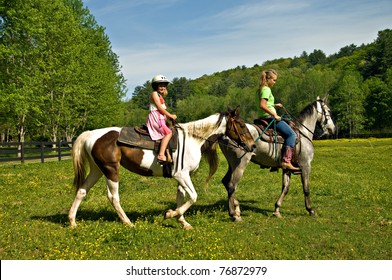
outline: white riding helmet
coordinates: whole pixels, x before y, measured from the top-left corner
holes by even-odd
[[[165,76],[161,75],[157,75],[152,78],[152,82],[151,82],[152,84],[157,83],[167,83],[169,84],[170,82]]]

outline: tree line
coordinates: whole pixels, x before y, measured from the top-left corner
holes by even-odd
[[[113,123],[117,116],[113,116],[114,108],[120,105],[125,93],[125,80],[121,73],[117,55],[112,51],[110,42],[102,26],[99,26],[81,0],[53,0],[49,1],[35,0],[0,0],[0,128],[2,141],[13,140],[18,141],[45,139],[55,142],[59,139],[70,140],[83,130]]]
[[[328,96],[329,104],[340,135],[350,137],[356,134],[368,132],[375,134],[383,132],[392,133],[392,30],[386,29],[379,32],[374,42],[357,46],[353,44],[343,47],[336,53],[328,56],[321,50],[315,50],[311,53],[303,52],[300,56],[292,58],[280,58],[249,67],[242,66],[209,75],[205,75],[197,79],[175,78],[169,88],[168,102],[181,121],[185,122],[204,117],[215,112],[224,111],[229,107],[241,106],[241,114],[248,122],[252,122],[259,115],[258,102],[256,92],[261,71],[272,68],[277,70],[279,78],[273,90],[276,101],[281,102],[290,113],[297,115],[306,105],[315,100],[318,96],[323,97]],[[127,111],[126,116],[129,123],[136,124],[144,121],[140,116],[146,115],[148,108],[148,97],[151,91],[151,83],[147,80],[145,84],[136,88],[132,99],[126,102]]]
[[[34,0],[0,0],[0,141],[58,140],[65,139],[69,141],[85,130],[109,126],[133,126],[143,124],[148,114],[149,96],[152,90],[150,80],[135,88],[131,100],[124,100],[126,92],[126,82],[121,72],[118,56],[112,51],[110,42],[103,27],[98,25],[94,17],[83,4],[82,0],[54,0],[50,1]],[[241,106],[241,114],[249,123],[258,116],[258,103],[256,93],[261,70],[272,68],[278,71],[279,79],[273,90],[276,100],[284,104],[291,113],[296,114],[318,96],[328,96],[334,119],[342,135],[351,135],[369,130],[373,132],[392,132],[392,30],[386,29],[379,32],[374,42],[362,46],[351,45],[343,47],[336,53],[328,56],[321,50],[315,50],[311,53],[303,52],[299,57],[274,59],[252,67],[241,66],[191,80],[185,77],[174,77],[168,89],[169,93],[166,102],[172,112],[176,113],[180,122],[187,122],[203,118],[214,113],[226,111],[228,107]]]

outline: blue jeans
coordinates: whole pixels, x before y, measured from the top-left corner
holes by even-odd
[[[276,124],[276,129],[281,135],[285,140],[284,145],[285,146],[290,146],[288,147],[294,148],[296,140],[296,135],[292,128],[284,121],[277,121]],[[269,123],[274,119],[272,118],[264,118],[264,120],[265,120]],[[270,128],[273,128],[273,124],[271,124]]]

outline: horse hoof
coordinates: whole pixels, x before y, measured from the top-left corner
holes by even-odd
[[[282,218],[282,214],[281,216],[280,212],[274,212],[273,215],[274,216],[278,218]]]
[[[318,216],[317,213],[313,210],[311,211],[309,211],[309,215],[313,217],[317,217]]]
[[[72,221],[71,219],[70,223],[70,227],[71,229],[75,229],[77,226],[76,222],[74,220]]]
[[[175,211],[174,211],[171,209],[170,209],[166,211],[164,215],[164,219],[169,219],[174,217],[175,215]]]
[[[189,224],[185,225],[183,227],[184,230],[193,230],[193,227]]]
[[[243,222],[242,217],[238,216],[233,216],[232,218],[234,223],[235,222],[242,222],[242,220]]]

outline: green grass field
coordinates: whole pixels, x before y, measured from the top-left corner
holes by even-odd
[[[200,168],[192,177],[199,195],[197,203],[186,213],[186,217],[195,229],[185,232],[175,220],[163,220],[164,210],[175,207],[176,183],[174,179],[144,177],[133,174],[123,169],[120,184],[121,205],[137,227],[129,228],[121,224],[117,215],[106,198],[106,189],[103,178],[93,187],[86,200],[82,203],[77,216],[78,227],[73,230],[69,228],[67,214],[74,198],[72,162],[68,160],[59,162],[0,165],[0,259],[146,259],[208,259],[327,260],[352,260],[356,259],[375,260],[392,258],[392,176],[390,171],[392,156],[392,139],[365,139],[361,140],[337,140],[315,141],[315,154],[310,181],[312,205],[317,213],[318,217],[309,217],[304,207],[302,188],[299,176],[293,176],[290,190],[281,210],[283,218],[279,219],[272,216],[275,201],[279,195],[281,186],[281,173],[272,173],[253,164],[249,165],[239,185],[237,196],[241,204],[243,223],[232,223],[227,213],[227,194],[220,181],[226,171],[227,165],[222,154],[219,155],[220,161],[219,169],[206,189],[203,184],[208,172],[206,163],[202,162]]]

